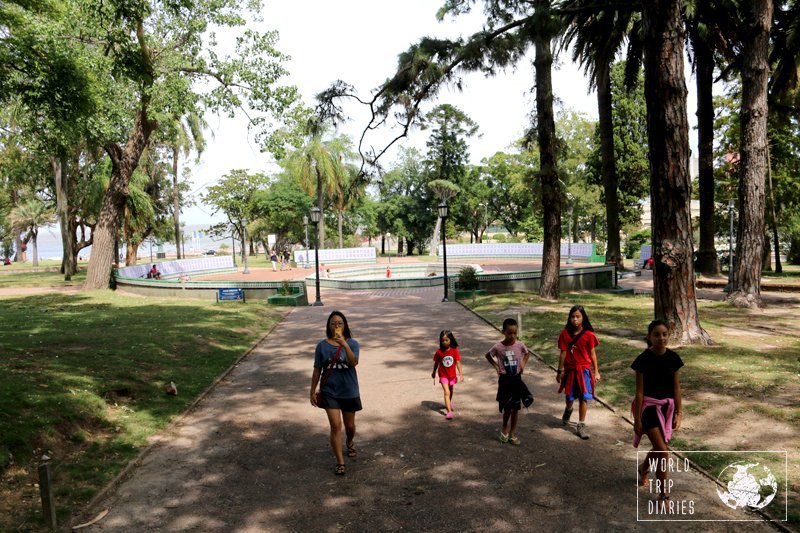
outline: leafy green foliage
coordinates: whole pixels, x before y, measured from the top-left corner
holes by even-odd
[[[638,73],[638,80],[632,89],[627,88],[625,82],[626,62],[617,62],[611,70],[613,102],[612,117],[614,132],[614,153],[618,183],[618,202],[621,225],[638,226],[642,213],[640,201],[649,196],[649,170],[646,122],[646,111],[641,72]],[[599,130],[596,130],[592,152],[586,160],[591,183],[602,185],[600,155]],[[601,198],[604,203],[604,196],[601,191]]]

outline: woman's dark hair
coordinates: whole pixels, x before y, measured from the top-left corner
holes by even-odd
[[[565,327],[568,333],[574,334],[576,329],[571,322],[570,318],[576,311],[580,311],[583,317],[582,324],[582,329],[589,331],[594,331],[589,319],[588,315],[585,310],[583,306],[579,305],[575,305],[570,309]]]
[[[665,320],[661,319],[656,319],[651,321],[647,329],[647,335],[645,339],[649,349],[652,345],[649,339],[649,336],[652,332],[657,326],[664,326],[669,332],[669,325]]]
[[[450,340],[450,348],[457,348],[458,344],[455,338],[453,333],[449,330],[442,330],[439,335],[439,344],[440,350],[444,351],[444,347],[441,340],[446,335]]]
[[[351,331],[350,333],[348,322],[344,314],[339,311],[333,311],[329,316],[326,323],[326,338],[332,339],[334,335],[333,329],[330,324],[331,320],[334,316],[339,316],[342,320],[344,324],[343,331],[343,335],[345,339],[351,339]]]
[[[505,331],[507,327],[512,326],[518,326],[518,324],[516,320],[512,318],[506,318],[503,322],[501,331]]]

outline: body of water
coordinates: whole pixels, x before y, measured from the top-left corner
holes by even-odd
[[[230,237],[223,239],[213,238],[207,234],[208,225],[186,225],[185,232],[196,237],[191,239],[187,239],[184,245],[184,249],[187,255],[202,253],[211,249],[218,250],[223,243],[228,244],[228,251],[232,245]],[[37,242],[39,259],[52,259],[61,260],[63,252],[59,228],[55,226],[40,229]],[[139,247],[138,257],[144,259],[150,257],[150,243],[147,241]],[[174,243],[165,243],[161,246],[168,256],[176,256],[176,249]],[[79,256],[85,260],[91,255],[91,246],[80,251]],[[28,261],[32,259],[32,249],[29,242],[27,251]],[[154,242],[152,246],[153,256],[154,258],[159,248]],[[120,251],[124,253],[126,247],[122,246]]]

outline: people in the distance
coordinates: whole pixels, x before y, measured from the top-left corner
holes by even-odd
[[[3,261],[4,266],[9,266],[12,264],[10,259],[9,257],[5,257]]]
[[[670,499],[668,486],[666,461],[658,460],[668,458],[667,444],[670,440],[673,432],[679,428],[681,423],[682,399],[679,370],[684,364],[679,355],[667,347],[669,331],[666,321],[654,320],[648,325],[647,343],[649,347],[635,359],[631,366],[636,374],[636,391],[631,410],[634,421],[634,447],[638,447],[642,435],[647,435],[652,445],[652,450],[647,454],[643,463],[638,466],[639,486],[646,485],[652,462],[655,468],[660,490],[659,499],[663,502]]]
[[[583,439],[588,439],[589,435],[586,430],[586,419],[588,402],[594,398],[595,384],[600,378],[595,347],[599,345],[588,316],[583,306],[577,305],[570,309],[566,324],[558,339],[558,347],[560,351],[559,363],[556,378],[560,385],[559,392],[564,392],[566,405],[562,417],[562,423],[568,426],[573,410],[574,399],[579,399],[579,421],[577,425],[577,435]]]
[[[273,272],[277,271],[277,266],[278,258],[275,249],[270,250],[270,261],[272,265]]]
[[[515,319],[508,318],[503,321],[502,332],[505,338],[496,344],[485,354],[486,358],[495,369],[498,375],[498,389],[496,399],[499,405],[499,409],[502,414],[502,427],[499,438],[501,443],[521,444],[517,435],[518,414],[523,404],[527,407],[534,401],[532,396],[522,379],[522,375],[531,353],[524,343],[517,340],[518,325]]]
[[[346,436],[345,444],[348,457],[355,458],[357,453],[353,443],[356,431],[355,413],[362,409],[356,367],[359,361],[359,343],[352,337],[346,317],[340,311],[333,311],[328,317],[326,327],[326,338],[318,343],[315,351],[314,366],[311,382],[310,400],[312,405],[325,409],[330,426],[330,443],[336,458],[335,474],[342,475],[346,473],[342,443],[342,426]],[[319,395],[316,390],[319,382],[320,388]]]
[[[161,275],[159,271],[157,269],[155,264],[153,264],[150,269],[147,276],[150,279],[154,279],[159,280],[161,279]]]
[[[463,372],[461,366],[461,358],[458,348],[458,344],[452,332],[448,330],[442,330],[439,335],[439,346],[434,355],[434,364],[431,376],[434,379],[438,370],[439,381],[443,389],[444,400],[446,412],[445,418],[449,420],[453,419],[454,415],[453,413],[454,409],[452,401],[454,392],[454,385],[458,382],[460,376],[460,381],[464,380]],[[457,370],[459,377],[457,377],[456,372]]]

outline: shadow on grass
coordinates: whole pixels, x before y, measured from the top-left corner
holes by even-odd
[[[43,452],[54,457],[55,475],[62,478],[59,502],[63,506],[60,515],[82,503],[127,463],[152,434],[160,430],[195,398],[259,336],[280,318],[280,314],[258,303],[238,307],[208,303],[131,298],[104,291],[71,295],[51,294],[2,299],[5,330],[0,342],[0,459],[5,487],[0,492],[4,499],[37,499],[31,479],[35,477],[35,462]],[[178,383],[179,396],[166,396],[164,386],[171,381]],[[3,528],[11,525],[0,521]]]

